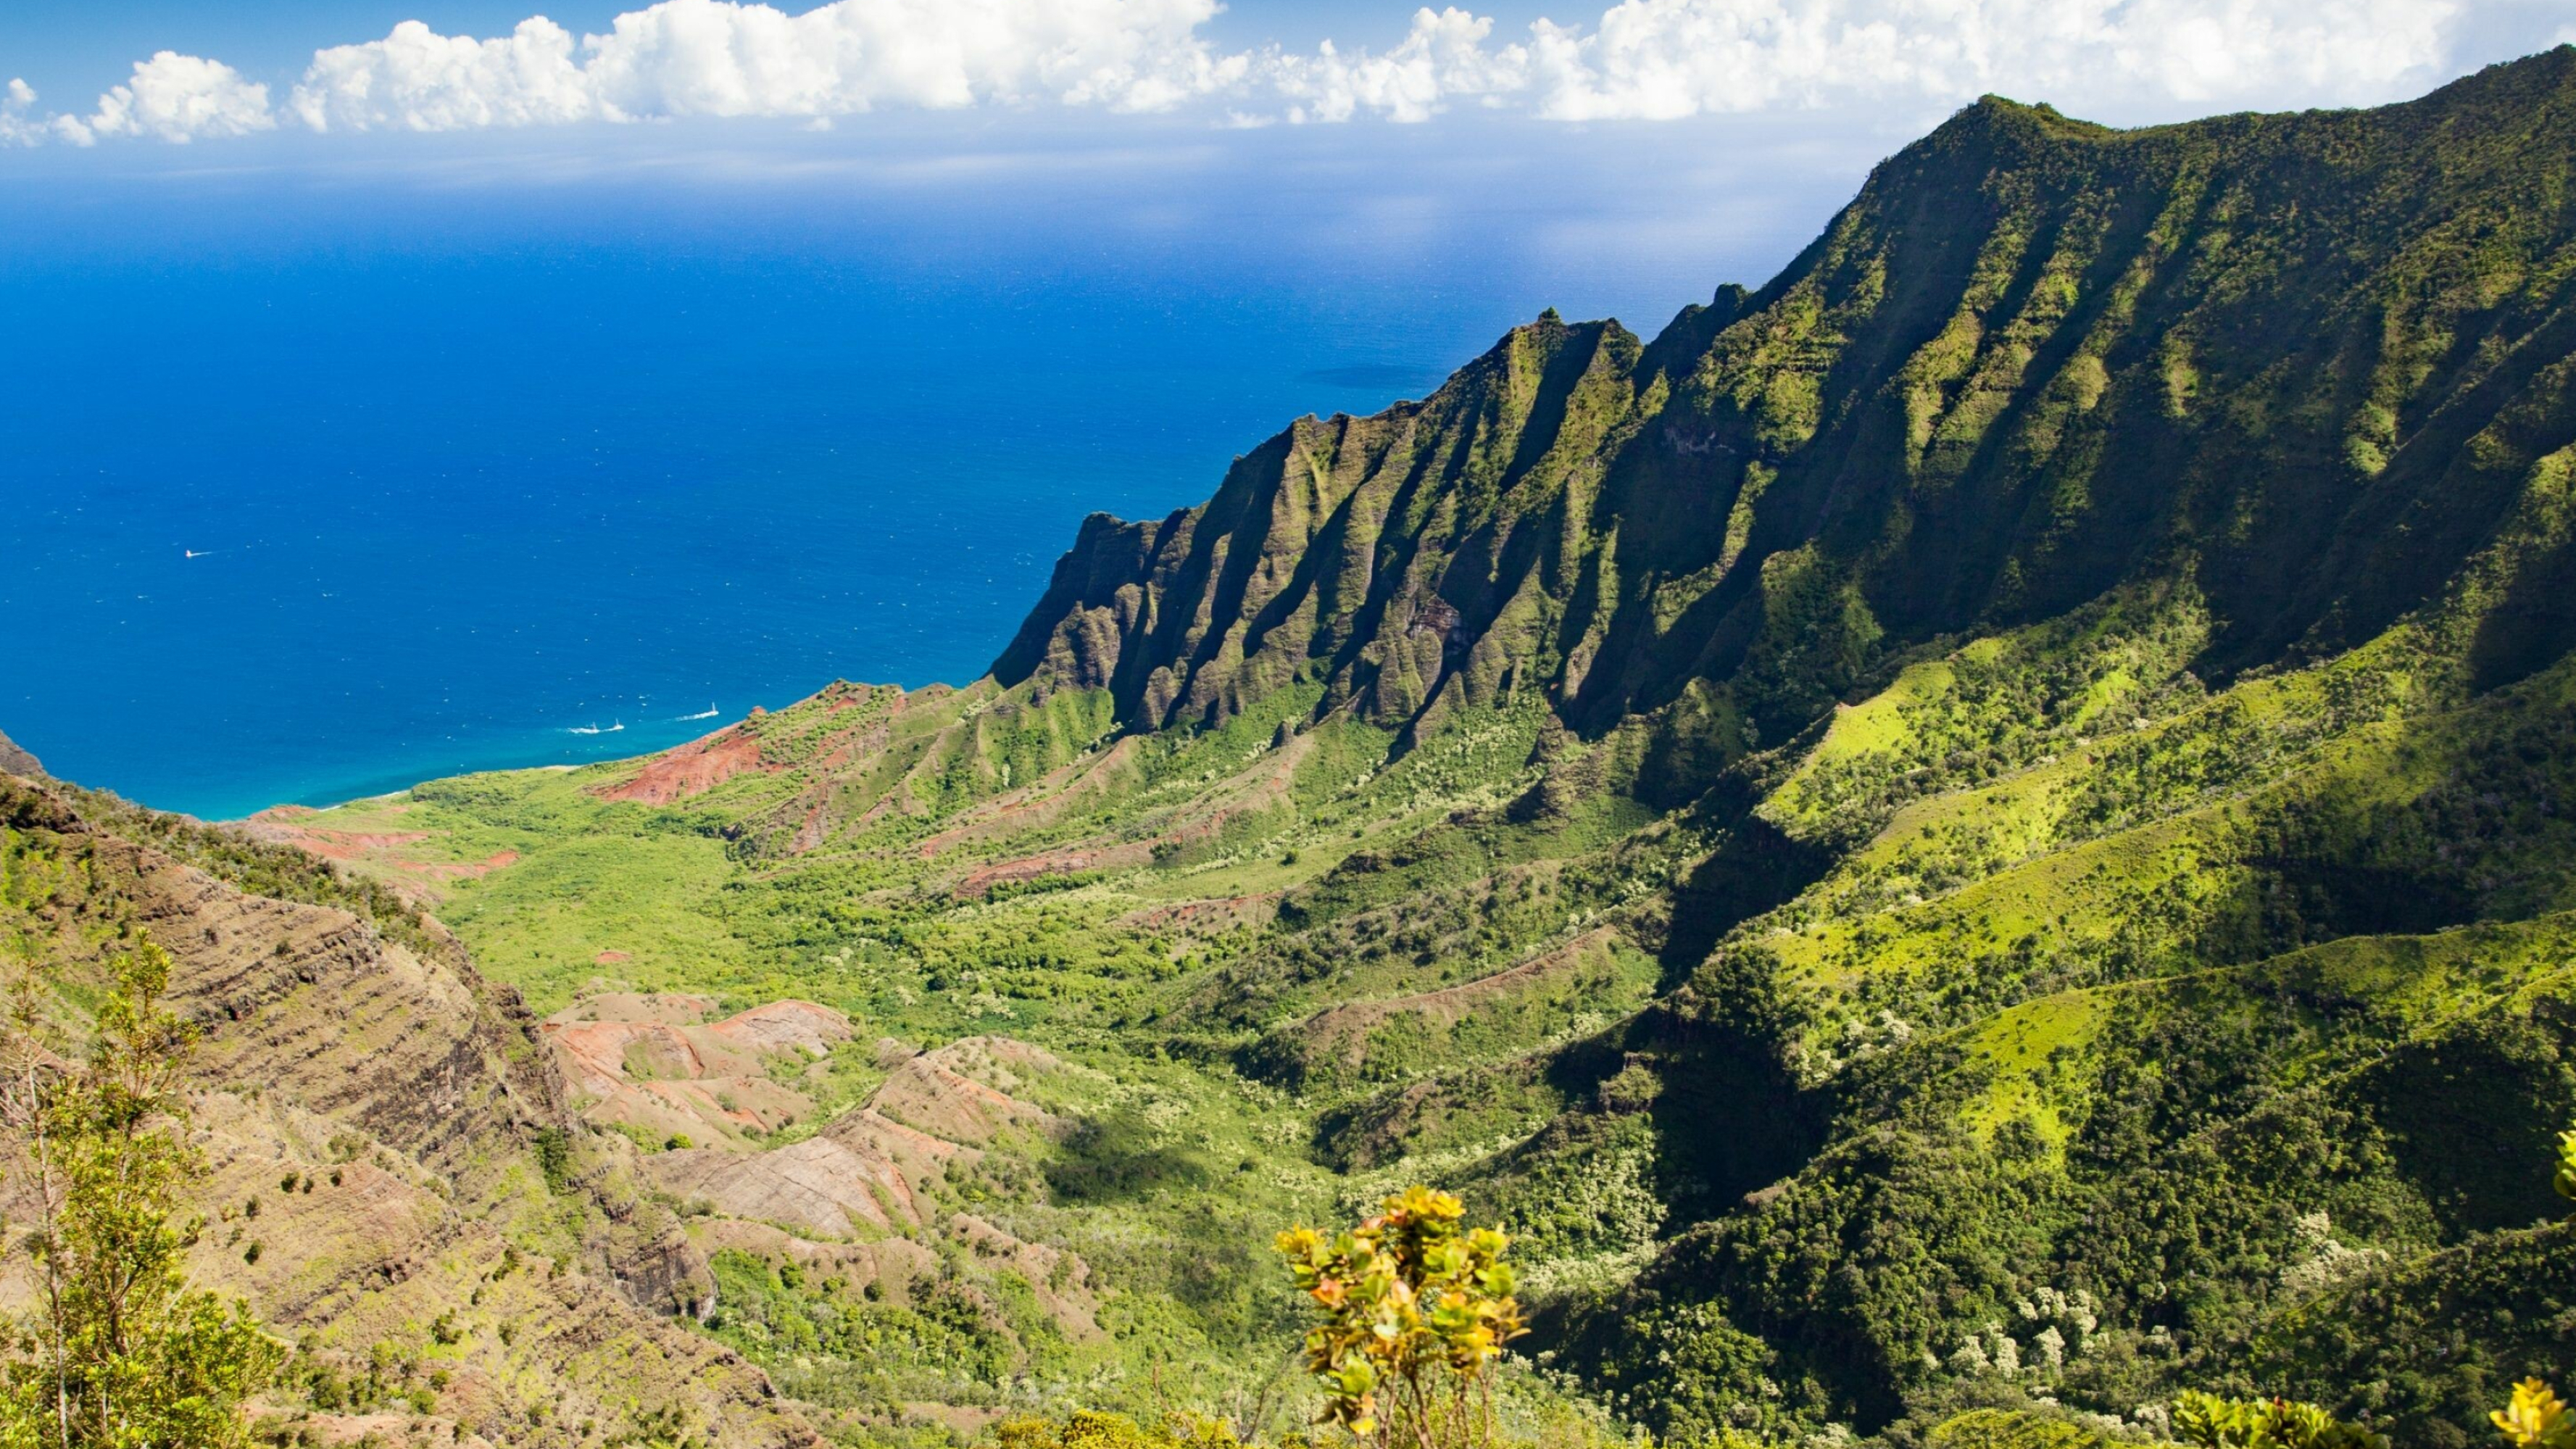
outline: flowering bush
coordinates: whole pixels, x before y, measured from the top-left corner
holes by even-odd
[[[2533,1377],[2516,1385],[2509,1407],[2490,1415],[2494,1423],[2510,1443],[2521,1449],[2576,1449],[2576,1417],[2545,1382]],[[2563,1192],[2569,1183],[2563,1170],[2559,1181]]]
[[[1453,1195],[1417,1186],[1383,1200],[1380,1213],[1332,1239],[1303,1226],[1278,1235],[1276,1244],[1300,1287],[1321,1310],[1322,1318],[1305,1336],[1307,1363],[1325,1391],[1324,1419],[1386,1449],[1448,1449],[1492,1440],[1491,1406],[1483,1390],[1486,1368],[1523,1329],[1510,1267],[1501,1261],[1509,1240],[1497,1230],[1464,1227],[1462,1203]]]

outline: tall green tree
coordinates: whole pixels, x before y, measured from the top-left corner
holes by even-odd
[[[0,1112],[35,1220],[17,1227],[9,1248],[27,1261],[36,1290],[35,1306],[9,1325],[11,1354],[0,1383],[0,1446],[13,1449],[218,1449],[247,1442],[243,1403],[274,1375],[284,1353],[239,1306],[187,1285],[183,1260],[198,1227],[177,1217],[177,1190],[203,1164],[182,1136],[188,1111],[179,1071],[194,1032],[161,1004],[172,963],[147,937],[114,958],[87,1059],[72,1065],[46,1050],[39,1033],[44,992],[32,967],[20,976],[6,1038],[7,1082],[0,1086]]]

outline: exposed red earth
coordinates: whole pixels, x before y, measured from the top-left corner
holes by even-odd
[[[597,790],[600,798],[661,806],[704,793],[740,775],[756,771],[773,774],[785,770],[785,765],[766,763],[761,758],[761,739],[743,724],[737,724],[651,758],[630,781]]]

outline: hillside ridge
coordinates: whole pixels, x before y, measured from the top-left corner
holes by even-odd
[[[1883,164],[1822,237],[1759,293],[1728,289],[1643,343],[1612,322],[1518,327],[1430,396],[1366,418],[1302,419],[1238,461],[1209,503],[1145,524],[1093,516],[992,673],[1000,683],[1108,689],[1129,728],[1218,721],[1301,679],[1325,685],[1313,715],[1344,707],[1401,727],[1534,688],[1591,734],[1706,686],[1760,747],[1788,738],[1880,659],[1957,632],[2041,619],[2120,585],[2191,576],[2222,623],[2193,665],[2212,678],[2352,646],[2420,604],[2508,517],[2531,462],[2567,440],[2562,360],[2576,328],[2559,256],[2569,237],[2561,138],[2576,100],[2576,62],[2565,47],[2379,111],[2242,116],[2119,132],[1988,97]],[[2566,628],[2554,554],[2513,590],[2540,630]],[[2490,143],[2473,167],[2455,168],[2448,151],[2466,131]],[[2527,665],[2491,653],[2479,666],[2492,680]]]

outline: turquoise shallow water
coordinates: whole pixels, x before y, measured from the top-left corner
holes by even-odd
[[[1022,156],[924,179],[848,166],[758,184],[633,175],[492,187],[293,173],[0,176],[14,198],[0,231],[0,612],[11,632],[0,724],[62,775],[207,818],[354,797],[465,769],[578,761],[662,747],[842,677],[913,684],[974,678],[1007,638],[1083,513],[1156,514],[1203,498],[1229,461],[1300,412],[1365,411],[1414,395],[1545,304],[1652,328],[1719,282],[1767,275],[1857,182],[1859,156],[1745,182],[1767,205],[1728,201],[1729,172],[1644,205],[1625,198],[1615,166],[1555,195],[1477,178],[1364,186],[1312,142],[1227,142],[1237,149],[1130,169]],[[1535,153],[1495,174],[1563,171]]]

